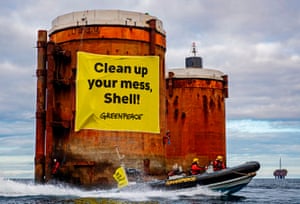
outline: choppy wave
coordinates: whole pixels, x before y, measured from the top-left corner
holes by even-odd
[[[23,196],[47,195],[51,196],[52,195],[72,195],[76,196],[79,195],[79,196],[84,192],[80,190],[75,188],[71,188],[66,186],[60,185],[54,185],[48,184],[44,185],[40,184],[36,184],[32,181],[28,182],[20,181],[13,180],[0,178],[0,196],[14,197]]]
[[[131,191],[130,188],[125,191],[121,191],[117,189],[105,190],[89,190],[89,191],[60,184],[36,184],[32,181],[28,182],[0,178],[0,197],[9,197],[13,198],[25,196],[42,196],[49,197],[53,196],[57,197],[80,198],[102,198],[117,199],[133,201],[146,201],[155,199],[162,200],[176,200],[184,198],[193,197],[201,195],[208,196],[219,196],[221,193],[214,192],[206,188],[202,187],[189,188],[189,189],[177,191],[168,191],[154,190],[142,188],[133,188]]]
[[[299,204],[300,198],[299,190],[300,188],[300,179],[288,179],[284,180],[264,179],[253,179],[248,186],[235,195],[227,196],[210,190],[203,187],[199,187],[177,190],[179,191],[155,191],[144,186],[133,185],[129,188],[119,191],[118,189],[104,190],[84,190],[61,184],[48,184],[42,185],[36,184],[31,180],[12,180],[0,178],[0,204],[25,204],[23,203],[38,204],[44,203],[51,204],[107,204],[127,204],[132,203],[137,204],[156,204],[160,203],[165,204],[180,204],[211,203],[215,204],[232,203],[237,204],[241,203],[246,204],[255,204],[266,203],[279,204],[284,203]]]

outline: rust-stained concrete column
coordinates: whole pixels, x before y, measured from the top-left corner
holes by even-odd
[[[47,69],[47,100],[46,111],[47,109],[46,118],[46,142],[45,146],[46,148],[45,153],[46,151],[45,160],[45,176],[46,176],[45,180],[48,181],[51,177],[52,162],[53,142],[53,129],[52,125],[53,119],[54,103],[54,85],[53,83],[54,79],[55,61],[54,57],[55,47],[55,43],[51,42],[48,42],[47,47],[47,60],[48,64]]]
[[[36,119],[36,138],[35,161],[35,182],[44,182],[45,166],[45,116],[46,82],[46,60],[47,38],[47,31],[43,30],[38,30],[37,51],[37,68],[36,72],[37,78],[37,84]]]
[[[152,19],[148,21],[148,23],[150,27],[149,36],[150,34],[149,49],[149,53],[150,55],[154,55],[156,54],[155,50],[156,42],[156,20],[154,19]]]

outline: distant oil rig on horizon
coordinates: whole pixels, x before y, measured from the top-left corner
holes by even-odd
[[[273,174],[276,180],[277,179],[285,179],[285,176],[286,178],[288,172],[287,169],[282,169],[281,159],[280,157],[279,164],[279,169],[276,169],[273,173]]]

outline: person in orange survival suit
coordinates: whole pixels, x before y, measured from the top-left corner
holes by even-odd
[[[214,171],[218,171],[226,168],[224,163],[223,161],[223,157],[219,155],[218,157],[217,155],[217,157],[213,163],[213,169]]]
[[[191,166],[191,174],[194,175],[199,174],[205,172],[206,169],[205,168],[200,166],[199,164],[199,160],[198,158],[194,158]]]
[[[60,164],[55,157],[53,160],[53,167],[51,172],[53,176],[56,175],[60,166]]]
[[[171,143],[170,139],[171,137],[171,136],[169,129],[166,133],[166,134],[163,138],[163,145],[167,144],[170,145]]]

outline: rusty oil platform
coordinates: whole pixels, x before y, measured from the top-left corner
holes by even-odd
[[[218,155],[223,155],[226,160],[225,109],[225,100],[228,96],[228,82],[227,75],[218,70],[202,68],[202,59],[193,52],[193,56],[186,58],[186,67],[166,70],[165,66],[166,40],[166,33],[163,28],[162,21],[152,15],[135,12],[115,10],[92,10],[69,13],[55,18],[49,31],[43,30],[38,30],[37,51],[37,92],[36,117],[35,181],[40,182],[47,182],[53,179],[52,171],[54,158],[60,162],[59,173],[59,179],[65,182],[83,186],[111,186],[115,185],[112,175],[121,162],[126,166],[141,171],[144,176],[158,177],[165,176],[175,163],[181,165],[184,169],[188,169],[193,158],[198,157],[202,165],[207,164]],[[76,93],[77,55],[78,51],[111,56],[159,56],[158,70],[159,112],[159,132],[126,131],[93,129],[83,129],[75,132],[76,102]]]

